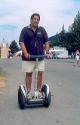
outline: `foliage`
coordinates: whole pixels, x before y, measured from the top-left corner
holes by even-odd
[[[10,48],[12,54],[15,54],[18,50],[19,52],[19,48],[16,41],[14,39],[11,43],[9,48]]]
[[[74,17],[74,22],[69,28],[69,32],[72,33],[75,40],[73,45],[75,46],[72,46],[76,49],[74,50],[79,49],[80,49],[80,12],[78,10],[78,12],[75,18]]]
[[[77,50],[75,49],[80,49],[80,15],[79,10],[75,18],[74,17],[74,21],[72,25],[70,27],[69,25],[69,30],[70,31],[66,32],[63,24],[61,32],[57,34],[54,36],[50,37],[49,41],[50,39],[50,45],[52,46],[56,46],[56,45],[60,46],[65,47],[71,52],[73,52]]]
[[[57,46],[58,44],[57,40],[58,42],[58,34],[56,34],[56,35],[49,38],[50,43],[50,47],[53,47],[54,45]]]

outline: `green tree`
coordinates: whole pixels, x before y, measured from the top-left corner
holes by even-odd
[[[50,47],[57,46],[58,46],[58,33],[56,33],[56,35],[49,38],[50,43]]]
[[[63,24],[61,32],[57,34],[54,36],[50,37],[50,39],[51,43],[50,41],[51,46],[55,46],[56,45],[60,46],[65,47],[71,52],[75,52],[77,50],[75,49],[80,49],[80,13],[79,10],[75,18],[74,17],[74,21],[72,25],[68,27],[70,28],[69,29],[67,33],[65,30],[64,26]]]
[[[72,47],[75,49],[73,50],[80,49],[80,12],[78,10],[78,12],[75,18],[74,17],[74,22],[73,23],[69,28],[69,32],[73,35],[74,39],[72,46],[73,45]]]
[[[65,36],[66,32],[64,28],[64,26],[63,24],[61,32],[58,34],[58,39],[57,43],[59,46],[66,47]]]
[[[19,48],[16,41],[14,39],[11,43],[9,48],[10,48],[12,54],[15,54],[19,49]]]

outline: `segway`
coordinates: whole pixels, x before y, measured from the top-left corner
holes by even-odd
[[[46,56],[42,55],[38,55],[38,56],[31,55],[30,58],[33,59],[31,58],[36,58],[35,69],[34,67],[35,74],[35,78],[34,87],[33,91],[31,95],[32,95],[31,98],[28,98],[27,96],[27,92],[24,86],[22,85],[19,86],[18,91],[18,100],[19,108],[22,109],[23,109],[30,106],[41,106],[41,105],[45,107],[49,107],[49,106],[51,102],[51,92],[49,88],[49,85],[47,84],[43,84],[41,90],[41,96],[38,96],[38,93],[36,85],[37,87],[37,80],[38,66],[38,60]]]

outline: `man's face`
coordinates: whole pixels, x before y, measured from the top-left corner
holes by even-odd
[[[34,27],[38,27],[39,21],[39,17],[38,16],[34,16],[31,20],[31,25]]]

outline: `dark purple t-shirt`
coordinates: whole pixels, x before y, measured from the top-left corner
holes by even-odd
[[[46,42],[48,42],[48,37],[47,33],[43,27],[38,27],[35,32],[29,27],[31,26],[26,26],[28,27],[24,27],[21,32],[19,40],[19,43],[22,42],[24,43],[27,50],[30,55],[44,55],[44,51],[43,46],[45,43]],[[24,55],[25,54],[22,54],[22,58],[23,60],[27,60]]]

